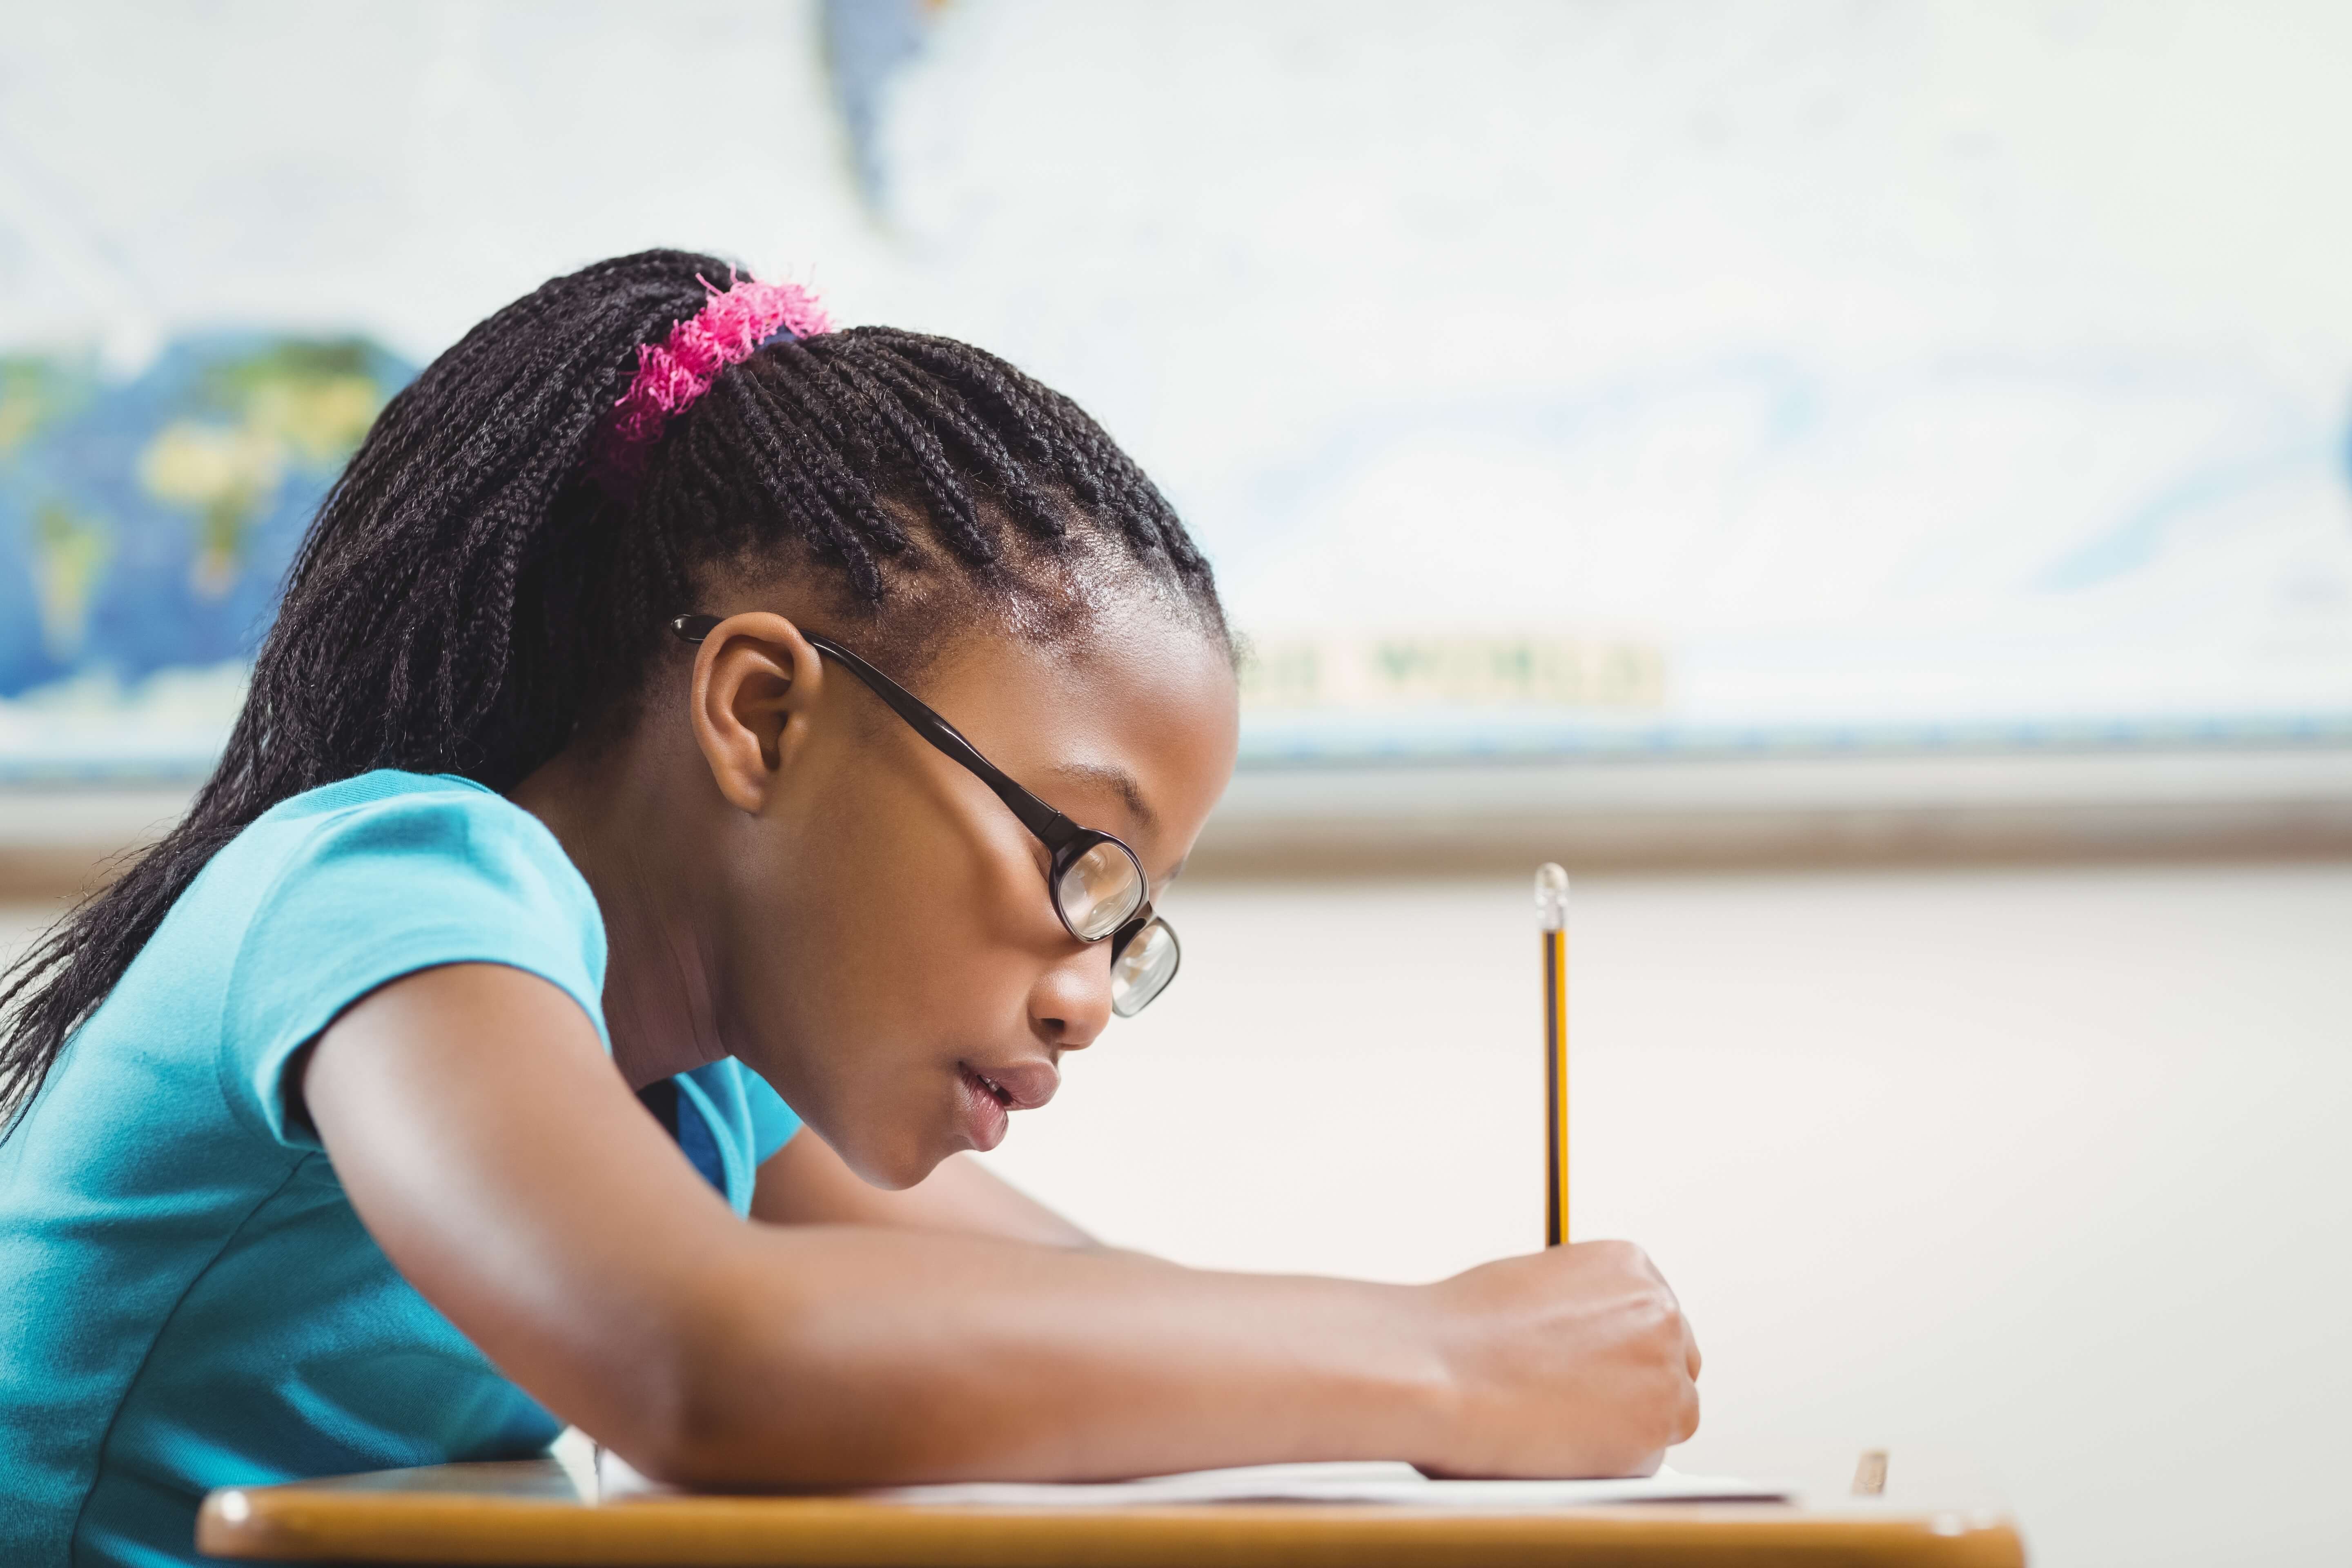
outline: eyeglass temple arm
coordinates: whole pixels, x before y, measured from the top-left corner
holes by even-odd
[[[1073,823],[992,764],[947,721],[907,689],[857,655],[824,636],[803,631],[808,643],[845,666],[897,712],[929,743],[980,778],[1030,831],[1053,849],[1060,849],[1077,831]],[[700,644],[719,623],[719,617],[691,614],[674,618],[669,624],[674,633],[686,642]]]

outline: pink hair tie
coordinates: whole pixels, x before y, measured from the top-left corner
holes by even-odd
[[[701,279],[709,297],[699,313],[675,323],[662,343],[639,345],[637,368],[605,433],[598,468],[607,479],[630,483],[642,474],[651,449],[671,419],[685,411],[709,390],[720,370],[749,359],[761,346],[781,336],[801,339],[833,331],[831,320],[813,292],[796,284],[767,284],[730,276],[730,286],[723,291]]]

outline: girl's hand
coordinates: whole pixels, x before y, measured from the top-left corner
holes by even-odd
[[[1689,1438],[1698,1425],[1700,1354],[1673,1292],[1639,1247],[1622,1241],[1595,1241],[1490,1263],[1430,1287],[1431,1329],[1456,1394],[1456,1409],[1439,1450],[1423,1467],[1456,1477],[1649,1475],[1658,1468],[1665,1447]]]

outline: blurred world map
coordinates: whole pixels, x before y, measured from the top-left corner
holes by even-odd
[[[798,0],[705,6],[691,27],[618,0],[567,7],[560,50],[532,6],[317,9],[260,0],[227,10],[56,8],[0,57],[0,348],[18,347],[0,380],[0,777],[203,770],[303,520],[375,405],[481,315],[559,271],[649,245],[688,245],[821,288],[839,320],[943,332],[986,347],[1080,401],[1162,486],[1204,545],[1247,640],[1244,764],[1525,756],[2308,745],[2352,742],[2352,212],[2336,195],[2352,176],[2352,8],[2284,0],[2266,22],[2194,0],[1936,0],[1881,6],[1629,6],[1308,0],[1281,6],[1111,6],[1081,0]],[[693,156],[625,112],[648,80],[697,83]]]
[[[113,776],[149,771],[168,777],[202,770],[241,696],[246,668],[310,514],[385,401],[412,374],[399,359],[366,341],[230,334],[172,342],[144,372],[125,381],[105,376],[93,356],[19,354],[0,358],[0,752],[16,775],[73,775],[97,765]]]

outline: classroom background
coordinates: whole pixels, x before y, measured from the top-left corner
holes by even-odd
[[[1099,5],[1052,0],[771,0],[759,4],[0,4],[0,952],[12,952],[178,808],[210,763],[307,513],[384,397],[475,320],[556,271],[656,243],[705,248],[823,289],[837,316],[969,337],[1078,397],[1157,477],[1210,550],[1250,648],[1242,769],[1179,890],[1187,983],[1073,1063],[1066,1092],[992,1162],[1108,1237],[1202,1264],[1425,1279],[1541,1240],[1540,1058],[1528,871],[1552,858],[1573,870],[1574,1228],[1643,1240],[1683,1294],[1706,1349],[1705,1426],[1675,1465],[1842,1486],[1860,1448],[1889,1449],[1893,1481],[2003,1498],[2051,1566],[2345,1561],[2352,1076],[2352,13],[2321,3]]]

